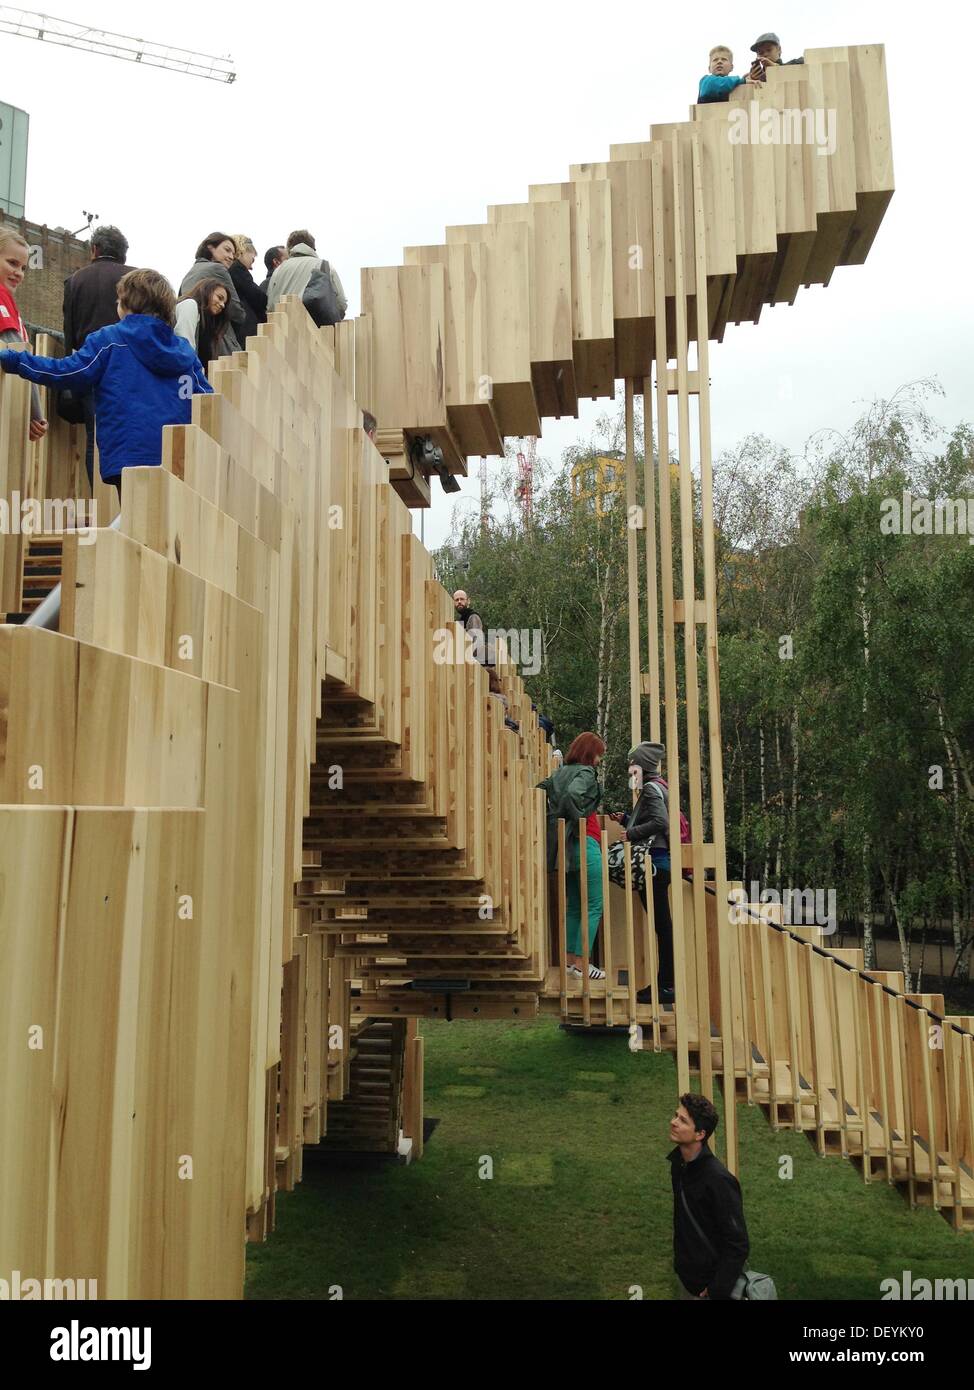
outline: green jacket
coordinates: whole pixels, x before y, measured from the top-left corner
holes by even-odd
[[[566,871],[579,871],[579,847],[578,820],[596,811],[602,796],[594,768],[588,765],[574,764],[563,766],[538,784],[547,794],[547,850],[548,872],[556,871],[557,865],[558,820],[566,819]]]

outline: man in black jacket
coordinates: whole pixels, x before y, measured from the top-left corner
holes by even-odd
[[[271,277],[277,268],[287,257],[287,250],[285,246],[279,245],[269,248],[264,255],[264,263],[267,274],[259,287],[266,297]]]
[[[699,1094],[689,1093],[682,1095],[668,1132],[676,1146],[669,1155],[674,1202],[674,1268],[687,1294],[696,1299],[729,1300],[743,1272],[750,1247],[744,1219],[740,1184],[710,1149],[707,1142],[719,1120],[712,1102]]]
[[[119,279],[131,268],[126,263],[128,241],[116,226],[100,226],[93,231],[90,243],[90,262],[64,281],[63,315],[65,355],[70,355],[81,347],[91,332],[118,323],[116,287]],[[85,465],[90,486],[93,492],[93,467],[95,436],[93,405],[90,393],[86,393],[83,399],[86,431]]]

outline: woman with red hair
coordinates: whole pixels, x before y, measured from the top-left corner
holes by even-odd
[[[600,827],[596,813],[601,797],[596,770],[605,751],[604,741],[591,731],[576,736],[567,753],[563,765],[538,785],[546,792],[548,803],[547,833],[548,871],[553,872],[557,866],[558,820],[565,819],[566,917],[566,962],[569,978],[582,977],[581,928],[580,850],[578,828],[579,819],[586,818],[585,857],[587,884],[587,927],[590,953],[597,932],[603,905]],[[591,979],[605,980],[605,972],[590,964],[588,973]]]

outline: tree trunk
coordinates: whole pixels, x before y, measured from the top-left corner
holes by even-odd
[[[784,785],[781,750],[780,721],[776,715],[774,723],[779,796],[778,833],[776,839],[775,868],[774,884],[780,891],[781,885],[782,857],[782,848],[784,824]]]
[[[745,891],[749,893],[747,869],[747,831],[746,798],[745,763],[742,751],[740,772],[741,794],[740,819],[740,830],[742,861],[742,881],[745,887]]]
[[[797,850],[797,822],[799,755],[798,745],[799,727],[798,706],[793,706],[791,729],[793,766],[792,771],[792,789],[790,819],[788,865],[788,886],[791,891],[795,885]]]
[[[875,950],[871,904],[870,853],[870,839],[867,833],[863,839],[862,862],[862,932],[865,968],[869,970],[875,968]]]
[[[759,726],[759,742],[760,796],[764,842],[764,864],[762,882],[762,887],[767,886],[769,873],[769,842],[765,822],[766,797],[765,780],[765,742],[763,724],[763,719]]]
[[[607,628],[606,619],[608,580],[611,575],[611,565],[608,565],[604,580],[598,583],[600,608],[598,657],[597,662],[597,703],[596,732],[605,742],[605,725],[606,681],[607,671],[606,662]]]
[[[951,898],[951,921],[956,963],[955,974],[959,982],[966,982],[969,976],[970,951],[961,949],[963,941],[958,896],[960,889],[960,872],[958,854],[961,835],[960,822],[960,790],[957,765],[946,730],[942,702],[937,698],[938,717],[951,775],[952,814],[953,832],[951,839],[951,867],[952,875]]]
[[[910,953],[910,945],[909,922],[905,925],[900,911],[898,899],[892,883],[887,878],[900,947],[902,965],[905,982],[905,993],[913,993],[913,983]],[[884,879],[886,874],[884,869]]]
[[[871,905],[870,854],[871,843],[869,832],[865,831],[863,839],[862,865],[863,875],[863,938],[864,960],[867,970],[875,967],[875,954]],[[863,574],[860,584],[860,612],[863,636],[863,655],[864,663],[862,709],[862,732],[864,736],[868,726],[867,700],[868,694],[869,640],[869,618],[864,601],[865,589],[865,575]]]
[[[607,645],[607,666],[604,731],[601,736],[608,746],[612,714],[614,688],[613,684],[616,623],[610,623]]]

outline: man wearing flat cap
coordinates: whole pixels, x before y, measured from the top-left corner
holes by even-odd
[[[773,31],[761,34],[751,47],[751,51],[756,55],[750,71],[751,80],[766,82],[766,70],[768,66],[776,66],[803,65],[805,59],[801,57],[783,62],[781,56],[781,43],[779,38]]]

